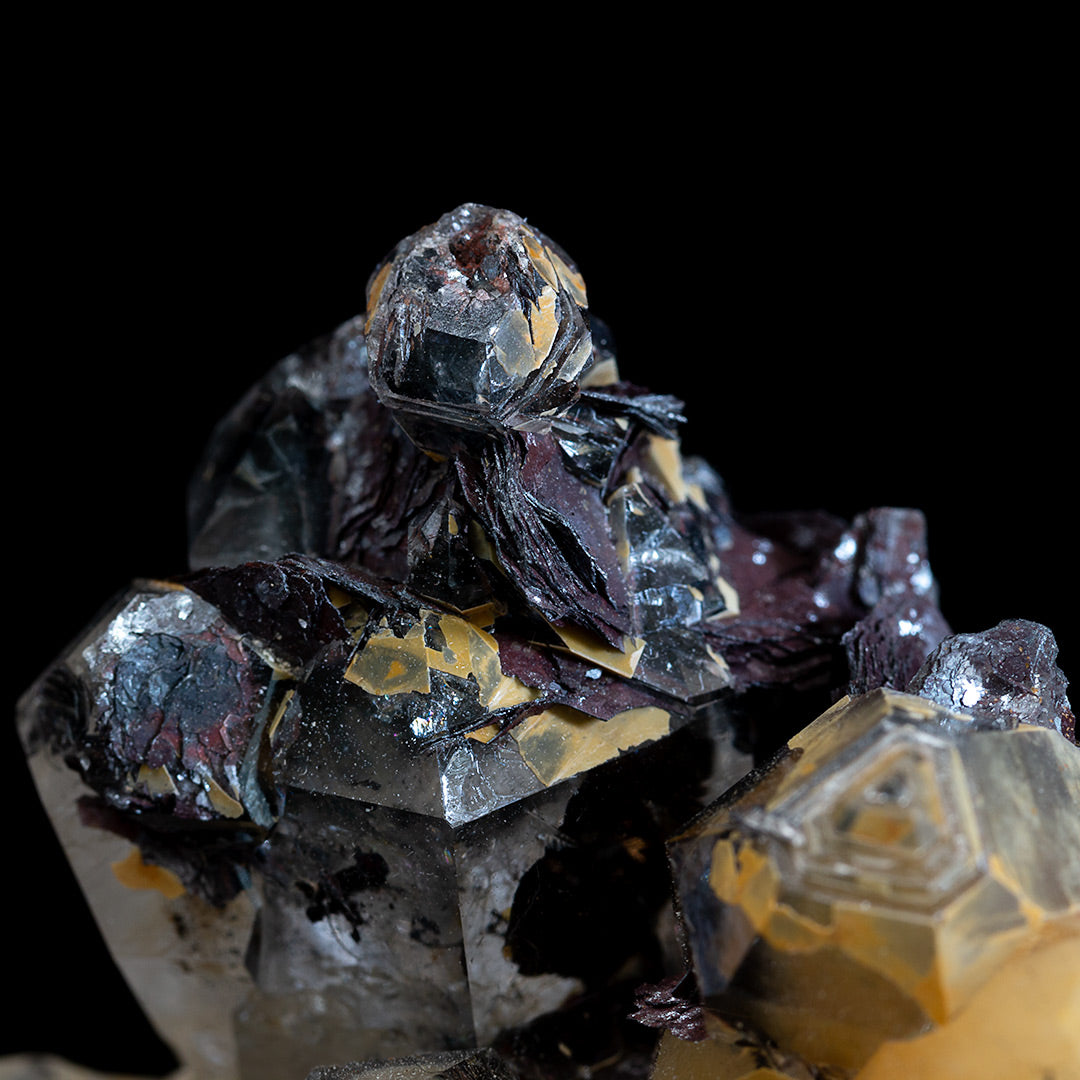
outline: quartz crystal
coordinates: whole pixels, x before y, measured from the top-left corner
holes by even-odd
[[[669,846],[702,1001],[725,1021],[747,1026],[795,1060],[773,1075],[805,1075],[797,1069],[827,1068],[862,1077],[915,1075],[1044,1076],[1080,1059],[1076,1020],[1080,1017],[1080,753],[1053,728],[1023,723],[1001,730],[973,725],[970,718],[916,695],[881,689],[855,699],[844,699],[790,741],[768,768],[738,784]],[[751,1060],[735,1036],[718,1032],[697,1054],[721,1075],[751,1075]],[[1008,1033],[1014,1050],[983,1068],[974,1042],[995,1025]],[[998,990],[1014,980],[1017,988],[1040,982],[1036,1000],[1017,1006]],[[670,1043],[672,1061],[695,1052]]]
[[[410,1076],[551,1078],[646,1074],[660,1026],[668,1028],[656,1069],[679,1055],[689,1024],[753,1023],[761,1046],[796,1034],[808,986],[866,989],[820,1025],[822,1047],[845,1044],[845,1067],[883,1042],[947,1022],[1024,937],[1073,918],[1077,881],[1039,858],[1046,844],[1075,845],[1073,747],[1044,643],[1035,648],[1044,712],[994,683],[998,647],[946,638],[920,512],[877,507],[849,522],[821,513],[735,514],[714,469],[680,453],[681,402],[622,380],[610,334],[589,308],[584,278],[568,254],[515,213],[466,203],[401,242],[370,276],[365,313],[275,365],[217,426],[188,493],[191,572],[170,580],[136,580],[22,698],[18,728],[40,793],[115,959],[153,1022],[193,1077]],[[879,689],[793,739],[756,793],[737,786],[709,816],[688,823],[840,694]],[[705,1004],[732,1012],[721,1022],[691,997],[663,1007],[665,979],[681,977],[683,946],[690,948]],[[961,674],[972,685],[946,707],[900,693],[915,676],[936,702]],[[1037,810],[1046,842],[1022,850],[1009,823]],[[676,919],[665,841],[672,835],[683,920]],[[1004,786],[1014,793],[992,807],[979,792]],[[775,1060],[819,1052],[797,1040]],[[974,723],[961,712],[974,693],[982,704]],[[1034,794],[1026,778],[1057,768]]]
[[[316,1069],[309,1075],[308,1080],[516,1080],[516,1073],[491,1050],[459,1051],[392,1061],[329,1067]]]

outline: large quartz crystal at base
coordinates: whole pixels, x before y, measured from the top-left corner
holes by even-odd
[[[31,692],[23,705],[21,731],[39,787],[114,954],[153,1022],[198,1076],[290,1077],[313,1065],[484,1044],[586,992],[604,994],[624,967],[658,974],[673,927],[664,843],[667,834],[746,771],[749,759],[731,748],[732,729],[719,705],[680,713],[642,704],[616,680],[590,679],[617,703],[607,721],[564,706],[541,710],[501,734],[489,705],[537,693],[501,672],[497,638],[449,611],[399,607],[394,618],[401,635],[370,632],[384,623],[375,599],[335,587],[332,607],[322,578],[285,563],[246,567],[235,581],[228,615],[190,588],[147,582],[122,599]],[[277,631],[270,634],[263,603],[266,582],[276,582]],[[191,584],[214,596],[222,577],[209,574]]]
[[[315,1069],[306,1080],[516,1080],[517,1074],[491,1050],[453,1052],[382,1062],[339,1066]]]
[[[989,977],[955,1019],[910,1038],[883,1042],[865,1065],[854,1073],[856,1080],[909,1080],[917,1076],[938,1080],[1047,1080],[1071,1080],[1080,1074],[1080,933],[1061,941],[1051,941],[1017,953]],[[659,1046],[651,1080],[835,1080],[851,1073],[831,1067],[820,1068],[746,1031],[709,1017],[703,1038],[691,1041],[665,1031]]]
[[[1056,730],[1025,725],[1002,731],[973,728],[970,718],[909,694],[880,690],[853,701],[844,700],[792,740],[766,771],[740,784],[669,846],[699,987],[708,1008],[748,1026],[809,1063],[850,1070],[889,1059],[885,1047],[934,1028],[944,1046],[951,1030],[969,1030],[979,994],[996,1001],[991,984],[1005,969],[1027,979],[1037,970],[1050,979],[1053,1016],[1077,1016],[1076,954],[1080,930],[1080,754]],[[1074,1038],[1074,1025],[1060,1028],[1055,1046],[1020,1055],[1025,1063],[1057,1059]],[[998,1002],[999,1017],[1021,1044],[1040,1029],[1009,1015]],[[866,1075],[898,1075],[877,1064]]]
[[[1001,966],[973,995],[968,1005],[955,1019],[910,1038],[883,1042],[865,1065],[854,1073],[855,1080],[910,1080],[927,1076],[936,1080],[1029,1080],[1074,1080],[1080,1071],[1080,933],[1062,942],[1051,941],[1020,952]],[[704,1038],[691,1041],[665,1031],[659,1045],[651,1080],[833,1080],[852,1075],[849,1071],[810,1065],[802,1057],[710,1016]]]

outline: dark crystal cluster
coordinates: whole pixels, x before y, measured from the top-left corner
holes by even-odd
[[[585,282],[568,254],[513,212],[467,203],[401,242],[369,279],[366,313],[276,365],[219,424],[189,492],[190,573],[169,581],[138,581],[23,698],[19,729],[39,787],[120,966],[156,1024],[197,1077],[352,1076],[551,1077],[647,1075],[658,1035],[700,1044],[751,939],[767,925],[761,912],[735,916],[740,844],[707,895],[691,880],[675,908],[668,862],[701,870],[712,856],[711,840],[665,845],[749,772],[787,739],[839,696],[890,688],[930,699],[943,732],[1045,728],[1072,754],[1075,727],[1048,630],[1015,621],[985,635],[949,636],[928,562],[923,515],[910,509],[873,508],[850,523],[819,512],[739,516],[708,463],[680,454],[681,402],[621,379],[609,330],[589,310]],[[787,802],[772,817],[750,814],[741,826],[788,838]],[[787,1031],[745,1007],[732,1013],[765,1042]],[[916,762],[895,773],[916,800],[934,797]],[[705,997],[698,999],[683,958],[689,954]]]

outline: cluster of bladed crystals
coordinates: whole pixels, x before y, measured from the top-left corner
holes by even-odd
[[[366,314],[276,365],[219,425],[189,494],[191,572],[179,580],[138,582],[25,696],[19,725],[37,783],[117,959],[155,1023],[197,1075],[293,1076],[312,1066],[440,1051],[449,1057],[400,1063],[402,1077],[473,1068],[465,1047],[495,1046],[475,1076],[569,1077],[604,1068],[629,1077],[649,1070],[656,1027],[628,1020],[637,988],[681,971],[686,937],[673,910],[666,841],[746,773],[752,763],[841,693],[907,686],[947,634],[927,556],[923,518],[915,510],[875,509],[849,523],[824,514],[735,515],[714,470],[679,453],[680,402],[621,380],[608,332],[588,310],[585,282],[567,254],[517,215],[468,203],[400,243],[370,278]],[[927,695],[960,693],[960,705],[1016,699],[961,646],[922,679]],[[1016,716],[1075,735],[1063,687],[1045,675],[1053,707]],[[384,1075],[358,1063],[348,1075]]]

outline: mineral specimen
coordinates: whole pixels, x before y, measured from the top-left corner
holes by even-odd
[[[659,975],[664,925],[672,925],[663,841],[668,832],[746,770],[719,694],[732,680],[709,638],[710,620],[732,614],[737,597],[720,572],[725,525],[702,492],[686,483],[673,434],[678,404],[619,382],[611,350],[592,342],[582,281],[567,257],[513,214],[465,206],[404,245],[372,278],[367,335],[357,321],[277,368],[224,422],[191,491],[193,573],[181,581],[137,583],[25,699],[21,728],[39,784],[121,967],[180,1058],[205,1074],[286,1075],[319,1064],[485,1043],[582,993],[609,993],[637,968]]]
[[[695,970],[705,1004],[726,1020],[744,1024],[808,1066],[859,1071],[860,1077],[924,1074],[953,1075],[943,1064],[959,1055],[967,1070],[954,1075],[1042,1077],[1080,1061],[1080,969],[1076,964],[1080,927],[1080,753],[1055,730],[1024,724],[1003,730],[987,729],[922,697],[883,689],[835,706],[788,743],[767,770],[740,783],[669,845]],[[984,1052],[969,1042],[990,1009],[1017,1046],[1010,1054],[974,1067]],[[1015,979],[1018,985],[1042,979],[1037,1007],[1009,1005],[994,988]],[[719,1048],[736,1041],[718,1035]]]
[[[658,1029],[628,1019],[641,988],[679,973],[686,932],[706,999],[784,1039],[790,1000],[820,969],[873,986],[862,1013],[836,1021],[861,1052],[947,1012],[988,971],[963,953],[986,925],[1007,940],[1036,907],[1058,926],[1066,909],[1039,860],[1012,862],[1006,838],[985,859],[978,785],[995,782],[1003,765],[957,750],[956,713],[937,731],[893,720],[879,746],[870,733],[791,744],[781,760],[821,760],[820,773],[877,793],[822,811],[820,797],[800,789],[771,817],[755,795],[740,827],[762,844],[717,854],[716,889],[683,881],[685,930],[675,920],[665,842],[843,690],[947,684],[958,662],[927,658],[946,636],[918,511],[876,508],[849,523],[818,512],[738,517],[713,469],[679,453],[680,402],[621,380],[609,333],[589,310],[584,280],[568,254],[514,213],[467,203],[402,242],[371,276],[365,314],[276,365],[217,427],[188,495],[191,573],[169,581],[137,581],[23,697],[18,726],[37,785],[114,955],[153,1021],[195,1077],[294,1077],[320,1065],[372,1077],[425,1068],[474,1069],[466,1050],[490,1045],[481,1075],[558,1078],[614,1069],[642,1076]],[[903,916],[874,925],[900,956],[878,971],[863,939],[837,941],[823,910],[853,884],[898,901]],[[950,967],[922,985],[940,903],[985,895],[945,936]],[[835,832],[856,848],[854,879],[791,840],[794,819],[813,823],[818,851]],[[728,994],[728,981],[764,949],[781,966],[757,990]],[[696,825],[672,849],[676,865],[706,864],[715,845]],[[1046,670],[1043,742],[1072,732]],[[806,874],[806,902],[778,890],[789,861]],[[1000,760],[1030,767],[1029,738]],[[954,654],[992,681],[966,646]],[[670,1013],[698,1017],[697,1002]]]
[[[516,1080],[516,1075],[509,1066],[490,1050],[460,1051],[386,1062],[318,1068],[309,1075],[308,1080]]]
[[[1023,620],[1009,620],[984,633],[960,634],[944,638],[911,679],[907,689],[969,717],[974,727],[1003,730],[1012,729],[1023,723],[1052,727],[1070,740],[1076,742],[1076,720],[1066,696],[1067,682],[1056,664],[1057,644],[1049,628]]]

